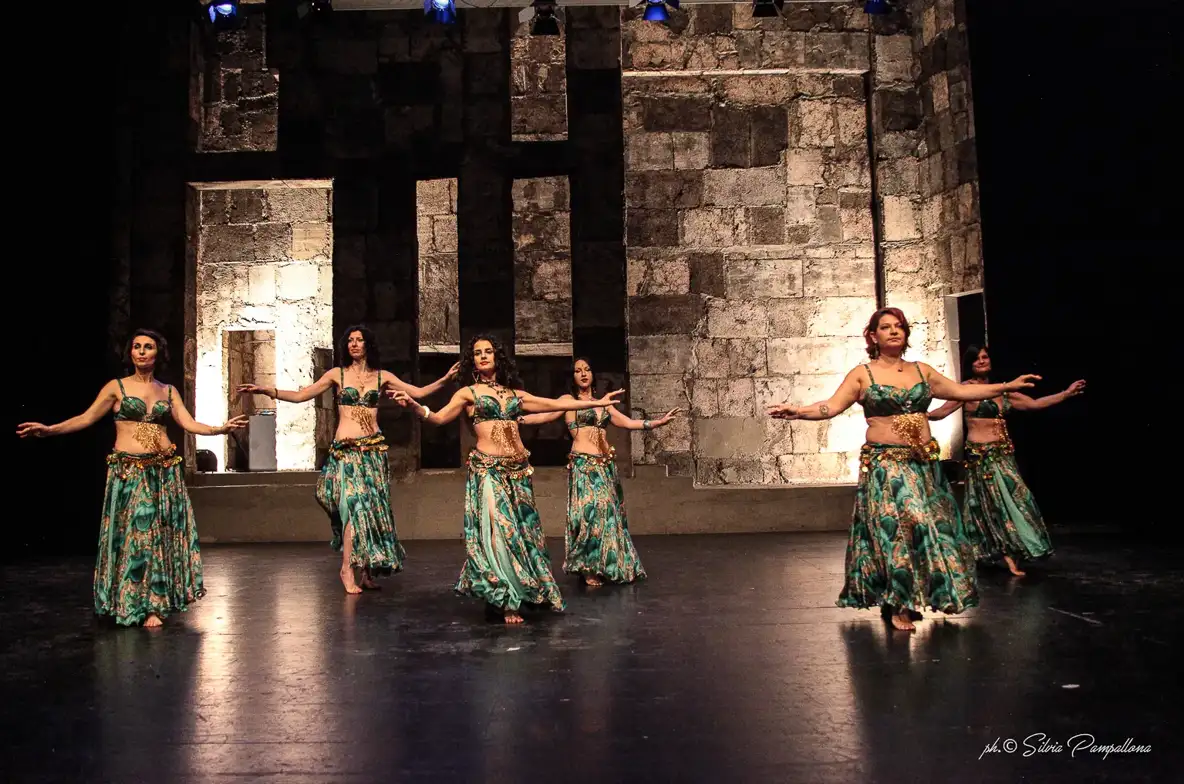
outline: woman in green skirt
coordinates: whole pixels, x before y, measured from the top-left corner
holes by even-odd
[[[1008,384],[969,386],[953,382],[924,363],[904,361],[910,329],[904,314],[898,308],[882,308],[874,313],[863,333],[871,362],[850,371],[832,398],[805,407],[787,404],[771,407],[767,412],[776,418],[818,420],[833,418],[858,401],[863,407],[868,426],[860,457],[860,473],[852,526],[846,552],[846,581],[837,605],[856,608],[887,608],[894,628],[913,631],[910,615],[926,608],[953,614],[978,604],[975,561],[950,485],[939,467],[940,448],[931,435],[926,412],[933,397],[961,401],[982,400],[1031,386],[1038,376],[1026,375]]]
[[[460,378],[472,384],[457,391],[447,405],[437,413],[414,402],[409,395],[398,391],[392,396],[400,405],[413,407],[424,421],[437,425],[447,424],[463,413],[471,418],[477,439],[475,449],[469,454],[465,504],[464,531],[467,558],[455,587],[459,594],[480,598],[509,625],[524,622],[519,610],[523,605],[548,606],[560,612],[565,605],[551,571],[551,561],[534,500],[529,455],[518,432],[518,421],[524,412],[575,411],[613,406],[622,393],[621,389],[597,400],[553,399],[534,396],[522,390],[513,361],[495,337],[480,335],[473,339],[461,361]]]
[[[47,437],[80,431],[98,422],[107,412],[114,411],[116,438],[113,452],[107,458],[108,468],[94,581],[95,611],[99,616],[112,616],[119,625],[160,626],[168,614],[184,611],[205,593],[198,536],[179,457],[164,426],[167,415],[188,433],[217,436],[246,426],[247,418],[239,415],[218,428],[194,421],[173,386],[158,381],[155,374],[166,366],[168,357],[167,341],[154,330],[137,330],[132,336],[124,353],[133,373],[107,383],[86,412],[53,426],[29,421],[17,427],[18,437]]]
[[[962,510],[964,522],[972,536],[975,557],[981,561],[1004,561],[1012,575],[1025,576],[1017,563],[1017,559],[1036,559],[1050,556],[1054,552],[1039,508],[1019,472],[1005,418],[1012,410],[1025,411],[1045,409],[1085,392],[1085,380],[1077,380],[1062,392],[1037,398],[1014,392],[976,403],[949,402],[929,413],[930,421],[942,420],[963,405],[967,429],[964,450],[964,465],[966,469],[966,487]],[[965,385],[990,385],[991,362],[988,348],[970,346],[963,357],[962,379]]]
[[[239,386],[239,394],[261,394],[284,402],[304,403],[336,387],[339,418],[335,436],[317,484],[316,498],[330,519],[333,549],[343,552],[339,574],[347,594],[378,588],[372,577],[401,571],[406,551],[398,540],[391,503],[387,445],[377,423],[377,408],[383,391],[399,391],[415,397],[425,397],[444,387],[458,370],[456,365],[445,376],[422,388],[408,383],[392,373],[380,369],[381,360],[375,335],[368,328],[356,324],[343,332],[337,354],[339,364],[314,383],[294,392],[250,384]],[[361,571],[360,584],[354,570]]]
[[[566,573],[581,575],[586,585],[596,587],[607,581],[620,584],[630,583],[647,576],[638,556],[629,532],[621,485],[615,467],[615,449],[608,444],[606,430],[609,424],[628,430],[648,430],[666,426],[681,410],[676,408],[657,420],[638,420],[627,417],[612,406],[606,408],[528,415],[520,419],[520,423],[534,425],[550,422],[563,416],[573,439],[569,462],[568,518],[565,539],[565,557],[563,569]],[[559,400],[594,400],[595,379],[589,360],[581,357],[573,361],[571,394],[561,396]]]

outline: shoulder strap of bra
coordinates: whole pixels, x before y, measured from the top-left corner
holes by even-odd
[[[476,392],[475,391],[474,385],[469,385],[467,388],[473,396],[475,401],[478,396]]]
[[[914,364],[919,376],[922,383],[928,384],[928,381],[924,374],[922,370],[919,362],[915,362]]]
[[[118,378],[116,379],[121,395],[126,398],[126,391],[122,382],[122,379]]]
[[[168,404],[171,409],[172,399],[173,395],[172,394],[173,388],[171,384],[167,385],[168,391]]]
[[[340,386],[343,391],[345,387],[344,372],[344,366],[339,367],[340,375]]]
[[[867,372],[869,379],[872,384],[875,384],[874,377],[871,370],[870,363],[864,365]]]
[[[381,377],[381,370],[377,370],[377,391],[381,391],[382,386]]]

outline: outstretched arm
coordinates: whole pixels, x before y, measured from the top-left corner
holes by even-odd
[[[118,385],[115,381],[109,381],[102,389],[95,400],[83,413],[57,424],[48,426],[37,422],[28,422],[20,424],[17,429],[17,437],[44,437],[68,434],[84,429],[94,424],[108,412],[111,411],[118,398],[116,390]]]
[[[553,411],[551,412],[529,414],[519,417],[518,421],[520,425],[540,425],[552,422],[562,417],[570,419],[570,412],[560,411]],[[572,399],[572,395],[567,394],[560,396],[559,400]]]
[[[1022,393],[1013,393],[1009,395],[1009,399],[1016,410],[1027,411],[1044,409],[1059,404],[1072,397],[1082,394],[1085,390],[1086,383],[1083,379],[1074,382],[1064,391],[1034,399]]]
[[[238,394],[258,394],[286,402],[301,403],[315,398],[332,388],[334,383],[334,371],[330,370],[314,383],[295,391],[280,390],[275,387],[263,387],[252,384],[242,384],[237,389]]]
[[[834,394],[827,400],[801,407],[788,404],[773,405],[767,409],[768,415],[774,418],[785,419],[824,420],[833,418],[849,408],[858,400],[860,392],[859,375],[859,367],[849,372]]]
[[[182,400],[179,392],[174,388],[170,387],[172,398],[172,417],[182,429],[189,433],[206,436],[221,435],[246,427],[249,418],[244,415],[233,417],[224,424],[219,426],[207,425],[196,421],[188,411]]]
[[[444,376],[425,386],[421,387],[405,382],[393,373],[385,372],[383,376],[383,387],[389,397],[393,397],[395,392],[403,392],[415,399],[420,399],[431,395],[443,388],[455,378],[459,371],[459,363],[455,363]]]
[[[672,409],[659,419],[653,420],[639,420],[628,417],[613,407],[609,407],[608,411],[612,424],[622,429],[629,430],[648,430],[662,427],[668,424],[677,416],[682,413],[682,409],[678,408]]]
[[[518,389],[515,393],[522,402],[523,409],[533,413],[538,412],[573,411],[610,406],[616,403],[618,398],[623,394],[624,389],[612,392],[597,400],[589,400],[575,399],[568,395],[559,399],[555,399],[535,396]]]
[[[928,412],[928,419],[931,421],[939,421],[944,419],[962,407],[964,403],[960,401],[949,401],[938,407]]]
[[[437,412],[431,412],[430,408],[420,404],[405,392],[399,391],[395,392],[393,400],[403,407],[412,409],[421,420],[433,425],[443,425],[455,420],[465,409],[469,405],[474,403],[475,399],[468,388],[463,388],[454,393],[448,404]]]
[[[920,362],[920,367],[934,396],[945,400],[966,402],[986,400],[1011,392],[1033,387],[1035,381],[1041,380],[1040,376],[1032,374],[1025,374],[1010,382],[999,384],[960,384],[947,378],[926,364]]]

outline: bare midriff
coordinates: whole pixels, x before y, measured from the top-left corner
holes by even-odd
[[[590,426],[582,426],[571,430],[573,439],[571,453],[589,454],[599,456],[607,456],[611,454],[610,448],[607,439],[607,432],[605,428]]]
[[[335,435],[335,440],[358,439],[373,435],[379,432],[377,421],[377,409],[364,406],[358,406],[338,405],[338,424]]]
[[[867,417],[866,443],[912,446],[929,441],[932,437],[927,417],[923,413],[891,416]]]
[[[487,420],[473,425],[476,435],[476,449],[488,455],[502,457],[519,456],[526,454],[526,449],[520,437],[517,423],[512,420]]]
[[[169,438],[163,423],[154,423],[123,420],[115,420],[115,450],[129,454],[159,454],[172,451],[175,447]]]

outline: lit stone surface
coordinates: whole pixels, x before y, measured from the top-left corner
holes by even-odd
[[[294,390],[313,382],[313,349],[332,347],[332,227],[327,218],[331,189],[319,187],[290,193],[283,189],[234,190],[229,201],[224,190],[195,191],[201,202],[200,246],[197,261],[197,363],[195,379],[196,416],[207,423],[218,423],[243,410],[239,401],[232,403],[228,373],[235,364],[228,353],[227,333],[244,330],[274,333],[273,367],[252,366],[255,377],[242,380]],[[313,405],[280,405],[276,407],[277,466],[280,470],[309,469],[315,465],[317,415]],[[227,465],[227,438],[197,437],[197,447],[211,450],[218,456],[220,469]],[[270,406],[261,398],[252,404],[259,408]],[[219,222],[224,213],[230,222]]]

